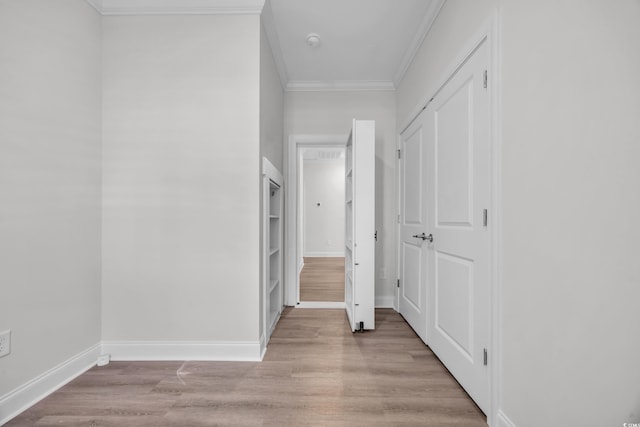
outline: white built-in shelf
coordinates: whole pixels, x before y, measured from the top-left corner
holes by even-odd
[[[263,192],[264,209],[263,214],[264,240],[263,238],[264,266],[263,290],[265,337],[267,343],[282,311],[284,298],[282,277],[283,261],[282,247],[283,235],[282,231],[283,187],[283,181],[282,176],[265,157],[263,163],[264,183]]]

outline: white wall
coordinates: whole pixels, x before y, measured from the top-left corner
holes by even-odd
[[[261,25],[260,44],[260,142],[261,156],[267,157],[274,166],[282,173],[283,172],[283,148],[284,138],[283,134],[284,112],[284,92],[280,82],[278,73],[273,56],[263,25]]]
[[[621,425],[625,422],[640,422],[640,343],[638,305],[640,298],[640,229],[637,224],[640,217],[640,169],[637,164],[640,157],[640,3],[636,0],[611,1],[504,2],[503,176],[504,212],[504,406],[518,426],[581,424],[585,426]],[[536,369],[521,369],[525,364]]]
[[[103,339],[107,341],[155,341],[257,342],[259,319],[259,238],[260,144],[259,113],[260,25],[258,16],[212,16],[143,16],[105,17],[103,23],[104,122],[103,227]]]
[[[304,256],[308,257],[319,256],[344,256],[345,218],[345,158],[326,160],[304,160],[303,173],[303,192]]]
[[[396,233],[395,213],[396,209],[396,189],[395,185],[396,145],[395,96],[394,92],[286,92],[285,97],[285,137],[294,134],[311,134],[320,135],[349,133],[353,118],[362,119],[372,119],[376,121],[376,226],[378,230],[378,242],[376,248],[376,305],[391,306],[395,295],[396,271],[396,253],[395,249]]]
[[[5,394],[99,343],[100,337],[100,16],[83,1],[1,0],[0,5],[0,330],[12,329],[12,353],[0,360],[0,402]],[[7,414],[0,406],[0,422]]]
[[[281,84],[271,48],[262,21],[260,27],[260,131],[260,160],[265,157],[283,174],[283,152],[284,92]],[[259,306],[260,332],[261,337],[265,334],[263,322],[263,301],[265,296],[262,288],[260,292]],[[263,224],[261,219],[260,224],[260,277],[262,277],[264,268],[262,248],[263,242]],[[263,199],[261,190],[260,195],[260,212],[263,212]]]
[[[499,5],[502,25],[502,213],[503,217],[502,322],[502,411],[517,427],[578,425],[585,426],[619,425],[640,420],[640,370],[637,363],[640,341],[637,331],[640,294],[640,259],[638,219],[640,215],[640,168],[636,167],[640,154],[640,85],[637,80],[640,73],[640,4],[637,0],[601,1],[466,1],[448,0],[398,92],[398,123],[402,123],[420,99],[434,90],[453,58]]]

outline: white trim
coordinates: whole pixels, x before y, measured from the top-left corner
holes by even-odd
[[[471,55],[489,36],[491,32],[491,24],[487,23],[475,36],[469,39],[470,41],[460,49],[460,53],[449,65],[444,71],[440,80],[437,80],[435,85],[427,90],[427,95],[423,97],[404,119],[400,123],[399,129],[401,134],[415,120],[429,102],[468,59]]]
[[[262,11],[261,18],[272,54],[280,80],[281,86],[284,90],[288,81],[288,75],[282,52],[281,46],[275,24],[270,2],[271,1],[267,0]]]
[[[283,176],[279,170],[270,162],[268,158],[264,157],[262,159],[262,170],[263,174],[266,178],[271,180],[281,187],[285,186],[284,185],[284,181]]]
[[[102,0],[86,0],[87,3],[91,6],[100,14],[102,14]]]
[[[387,296],[376,296],[375,299],[375,307],[378,308],[391,308],[395,309],[395,296],[393,295],[389,295]]]
[[[285,305],[296,306],[299,301],[298,297],[299,261],[297,257],[297,223],[298,217],[297,213],[298,191],[298,160],[297,151],[298,147],[311,146],[342,146],[346,144],[349,135],[315,135],[304,134],[300,135],[289,135],[287,154],[286,186],[285,231]]]
[[[0,426],[5,423],[71,381],[91,368],[96,364],[97,359],[101,353],[100,348],[101,348],[99,343],[76,355],[3,396],[0,399]]]
[[[344,251],[333,251],[335,252],[329,251],[324,252],[320,251],[309,251],[304,253],[303,257],[344,257],[345,255]]]
[[[262,304],[263,321],[260,333],[264,338],[264,342],[261,342],[261,354],[264,354],[264,350],[280,317],[282,307],[279,307],[277,315],[275,319],[270,319],[272,311],[270,307],[271,301],[271,292],[275,292],[280,293],[280,304],[284,303],[284,287],[283,283],[284,277],[282,271],[284,264],[284,255],[280,254],[277,255],[280,261],[278,269],[279,273],[275,279],[279,282],[273,290],[270,286],[270,274],[269,270],[271,253],[270,237],[271,229],[270,216],[271,212],[270,193],[272,182],[280,188],[280,196],[277,209],[279,216],[278,220],[279,222],[277,242],[279,242],[278,248],[283,249],[282,243],[284,227],[283,209],[284,183],[283,177],[279,170],[270,162],[268,158],[264,157],[262,159],[262,216],[261,221],[262,233],[261,263],[262,279],[260,289]]]
[[[290,81],[285,85],[285,90],[290,92],[301,91],[395,91],[395,84],[391,81],[364,81]]]
[[[490,50],[489,73],[489,88],[491,100],[491,175],[491,187],[492,211],[490,220],[492,226],[492,250],[491,281],[492,285],[491,294],[492,320],[490,351],[491,410],[487,420],[493,422],[494,415],[500,427],[501,418],[509,422],[503,427],[514,426],[502,412],[502,340],[502,195],[502,110],[501,45],[502,41],[500,13],[498,8],[487,25],[488,46]]]
[[[394,75],[393,80],[396,87],[400,84],[419,50],[419,49],[435,21],[446,0],[435,0],[430,5],[413,39],[407,48]]]
[[[267,343],[265,334],[263,333],[260,338],[260,360],[263,360],[264,356],[266,353],[267,347]],[[266,324],[265,327],[266,329]]]
[[[116,15],[186,15],[213,14],[249,14],[256,15],[261,13],[264,6],[265,0],[86,0],[103,15],[107,16]]]
[[[516,427],[516,426],[502,411],[498,411],[496,418],[496,427]]]
[[[401,212],[401,160],[397,154],[401,149],[401,144],[402,138],[400,134],[398,134],[396,144],[395,176],[396,180],[396,215],[394,219],[396,230],[396,240],[395,244],[396,256],[396,280],[399,282],[401,273],[400,252],[402,238],[401,233],[401,225],[399,220]],[[395,299],[394,306],[397,312],[399,312],[399,304],[400,290],[396,282],[395,291]]]
[[[345,310],[346,306],[344,302],[304,302],[300,301],[296,306],[296,308],[309,309],[341,309]]]
[[[261,361],[261,346],[259,341],[127,341],[103,341],[103,353],[110,353],[112,361],[242,361]]]

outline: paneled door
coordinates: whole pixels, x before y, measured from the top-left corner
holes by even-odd
[[[427,233],[433,233],[433,242],[427,256],[428,343],[431,348],[483,411],[488,414],[490,401],[490,386],[486,352],[489,347],[490,309],[490,221],[488,209],[490,204],[490,102],[485,71],[488,67],[488,47],[485,40],[438,93],[425,111],[430,133],[427,137],[427,155],[431,160],[426,174],[429,224]]]
[[[425,136],[433,132],[425,127],[427,123],[423,112],[401,135],[399,159],[401,172],[400,181],[400,218],[399,261],[399,310],[401,314],[423,341],[427,342],[427,302],[426,295],[427,265],[428,233],[428,217],[429,212],[426,203],[426,188],[428,184],[425,180],[426,176],[425,166],[427,162],[425,142]]]
[[[374,279],[375,259],[375,122],[371,120],[353,120],[352,127],[345,150],[345,306],[352,331],[370,329],[375,329],[375,283]]]

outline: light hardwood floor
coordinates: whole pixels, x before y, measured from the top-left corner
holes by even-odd
[[[95,367],[7,424],[7,426],[181,426],[457,426],[486,426],[485,417],[432,353],[416,336],[404,320],[393,309],[376,310],[376,330],[358,334],[351,334],[343,310],[297,309],[287,308],[274,333],[263,362],[114,362],[104,367]]]
[[[304,257],[304,266],[300,275],[300,301],[311,302],[323,301],[334,302],[344,302],[344,280],[345,268],[344,257]]]

